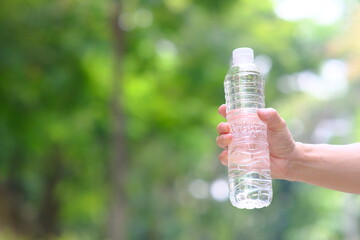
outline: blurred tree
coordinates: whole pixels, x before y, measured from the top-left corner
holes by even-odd
[[[103,90],[85,62],[98,51],[107,51],[108,47],[104,43],[106,33],[105,24],[97,24],[105,19],[104,6],[95,2],[83,4],[72,1],[18,1],[3,3],[0,11],[2,52],[0,58],[0,71],[1,75],[0,90],[1,104],[0,108],[1,178],[1,194],[4,208],[0,215],[5,226],[10,227],[20,234],[38,238],[59,234],[63,231],[64,224],[72,223],[75,228],[81,229],[81,225],[85,224],[86,228],[95,224],[101,228],[101,220],[96,220],[103,212],[104,196],[98,193],[105,193],[99,186],[103,187],[105,174],[105,160],[107,145],[106,120],[106,105],[108,97]],[[102,234],[95,227],[92,234]],[[84,204],[85,198],[95,198],[91,201]]]
[[[114,50],[114,66],[110,107],[111,111],[111,136],[111,153],[110,172],[112,185],[111,192],[110,211],[108,235],[109,239],[126,239],[126,233],[127,217],[126,210],[128,203],[127,196],[125,192],[126,175],[127,171],[128,162],[125,128],[125,118],[123,108],[123,104],[119,104],[122,94],[121,82],[123,70],[122,67],[125,44],[124,39],[124,31],[119,26],[119,18],[121,15],[121,1],[115,0],[113,4],[110,22],[111,25],[113,46]]]

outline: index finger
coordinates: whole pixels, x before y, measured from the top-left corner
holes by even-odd
[[[218,111],[222,117],[223,116],[225,119],[226,117],[226,106],[227,105],[223,104],[219,107]]]

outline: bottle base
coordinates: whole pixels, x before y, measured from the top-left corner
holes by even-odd
[[[270,170],[265,170],[260,173],[258,172],[251,172],[241,173],[243,172],[229,167],[229,178],[230,200],[233,206],[242,209],[248,209],[261,208],[269,206],[272,200],[273,195],[272,186],[272,181],[270,175]]]
[[[233,206],[240,209],[254,209],[267,207],[270,205],[271,201],[253,200],[251,199],[239,201],[233,200],[231,199],[230,201]]]
[[[269,189],[265,190],[261,190],[257,191],[245,192],[234,194],[230,194],[230,201],[232,205],[240,209],[248,209],[261,208],[269,206],[272,200],[272,189]]]

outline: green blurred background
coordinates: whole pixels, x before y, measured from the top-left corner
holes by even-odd
[[[240,239],[249,240],[360,239],[360,197],[299,183],[274,180],[274,200],[268,208],[253,210],[238,210],[230,205],[227,194],[226,169],[216,159],[221,150],[215,145],[216,125],[223,120],[217,113],[218,106],[224,102],[223,79],[229,67],[232,50],[238,47],[254,48],[257,63],[266,80],[266,105],[277,109],[286,120],[296,140],[302,142],[345,144],[360,140],[360,109],[358,105],[360,93],[360,11],[358,2],[350,0],[132,0],[125,1],[73,0],[10,0],[1,2],[0,11],[0,240],[53,239],[57,240],[98,239],[182,239],[215,240]]]

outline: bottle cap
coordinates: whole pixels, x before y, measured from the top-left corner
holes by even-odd
[[[250,48],[238,48],[234,50],[232,54],[233,58],[233,64],[249,63],[253,63],[254,61],[254,53],[252,49]]]

